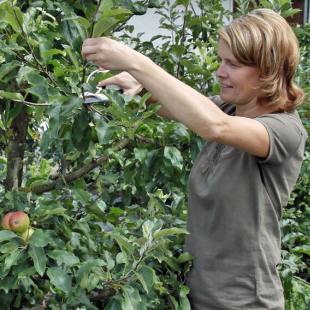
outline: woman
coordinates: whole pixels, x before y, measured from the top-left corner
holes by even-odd
[[[187,230],[191,233],[186,238],[185,250],[194,256],[193,266],[187,277],[186,282],[190,289],[189,299],[193,310],[262,309],[284,310],[283,288],[276,268],[281,258],[279,221],[300,171],[307,134],[296,111],[297,106],[303,102],[303,91],[293,83],[294,72],[299,60],[298,42],[291,28],[281,16],[268,9],[257,9],[220,30],[219,35],[218,55],[220,64],[217,74],[221,84],[220,96],[208,98],[171,76],[146,57],[124,45],[107,38],[86,39],[82,48],[82,56],[102,68],[127,72],[100,82],[101,86],[114,83],[121,85],[126,93],[137,94],[145,87],[164,107],[158,114],[181,122],[206,140],[190,174]]]

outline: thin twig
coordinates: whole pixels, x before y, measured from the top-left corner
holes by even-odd
[[[15,99],[5,98],[7,97],[0,96],[0,99],[4,99],[19,103],[22,103],[28,106],[49,106],[52,104],[50,103],[34,103],[27,101]]]
[[[96,18],[99,12],[99,9],[101,5],[102,1],[103,0],[99,0],[97,5],[96,10],[94,14],[93,20],[92,22],[91,29],[89,37],[92,38],[94,30],[94,29],[96,22]]]
[[[181,42],[180,46],[183,47],[184,47],[185,38],[186,26],[186,19],[188,11],[188,6],[186,6],[185,9],[183,21],[182,34]],[[180,73],[181,63],[182,57],[183,59],[182,55],[180,55],[177,68],[177,76],[175,76],[179,79],[180,77]]]
[[[302,278],[295,276],[294,277],[294,278],[306,285],[309,286],[310,286],[310,282],[309,284],[305,279],[304,281]]]
[[[21,30],[22,34],[23,37],[27,44],[33,58],[38,65],[41,71],[45,74],[46,74],[49,79],[55,87],[57,87],[57,83],[55,81],[49,74],[42,64],[39,61],[36,57],[36,56],[28,40],[25,32],[24,31],[23,26],[18,18],[15,7],[15,5],[12,5],[13,11],[18,24]]]
[[[141,135],[137,134],[135,134],[135,138],[146,143],[148,143],[158,147],[164,147],[164,145],[158,143],[152,140],[146,138]]]
[[[102,2],[102,0],[100,0],[97,5],[96,10],[94,14],[93,20],[92,21],[91,28],[89,36],[89,38],[92,38],[94,30],[94,29],[96,22],[96,18],[99,12],[99,9]],[[86,75],[86,71],[87,61],[85,60],[83,60],[83,70],[82,81],[82,85],[85,81]],[[85,102],[85,96],[83,86],[82,88],[82,96]],[[85,109],[89,109],[90,108],[84,105],[87,108]]]

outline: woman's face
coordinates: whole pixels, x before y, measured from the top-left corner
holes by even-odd
[[[217,71],[216,75],[220,80],[221,85],[220,98],[226,102],[239,106],[243,106],[247,105],[252,106],[257,104],[257,96],[260,88],[256,88],[259,84],[260,71],[259,71],[258,67],[245,65],[237,61],[228,45],[220,38],[218,49],[218,56],[221,64]]]

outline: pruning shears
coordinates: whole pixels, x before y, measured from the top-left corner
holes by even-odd
[[[102,92],[103,89],[105,89],[105,86],[101,87],[95,87],[97,88],[97,92],[93,93],[88,91],[84,93],[85,100],[84,101],[85,104],[102,103],[110,103],[110,101],[108,97],[104,94]],[[94,70],[94,71],[90,73],[86,81],[86,83],[88,83],[91,77],[101,71],[97,70]],[[121,94],[123,93],[123,90],[122,89],[118,89],[117,92]]]

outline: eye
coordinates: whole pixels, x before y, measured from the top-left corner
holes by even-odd
[[[240,63],[236,62],[230,62],[230,65],[233,67],[240,67]]]

